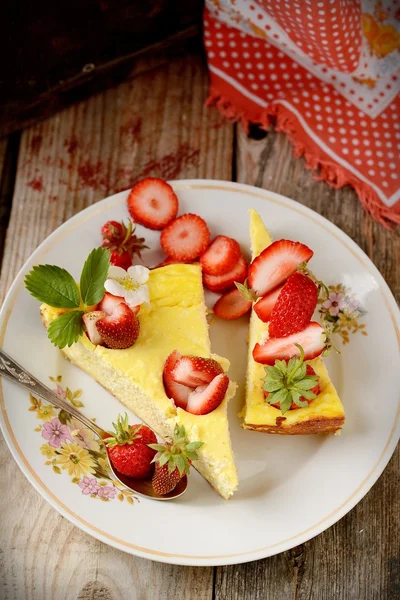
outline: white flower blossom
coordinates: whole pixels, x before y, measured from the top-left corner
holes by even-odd
[[[146,283],[149,277],[149,269],[141,265],[132,266],[126,271],[120,267],[110,266],[107,279],[104,285],[106,291],[115,296],[123,297],[125,302],[132,308],[143,303],[149,304],[149,293]]]

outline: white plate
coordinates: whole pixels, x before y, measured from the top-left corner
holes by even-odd
[[[371,262],[355,243],[333,225],[312,211],[279,195],[248,186],[216,181],[194,180],[174,183],[180,202],[180,212],[196,212],[206,219],[213,234],[222,233],[235,238],[248,250],[248,209],[253,207],[258,210],[275,239],[284,237],[307,243],[315,252],[312,262],[312,270],[328,284],[345,286],[366,312],[358,317],[355,324],[363,326],[343,346],[341,335],[334,336],[342,352],[327,359],[328,368],[345,406],[346,423],[340,436],[276,436],[241,430],[236,416],[243,403],[247,321],[215,322],[211,327],[213,350],[231,359],[231,377],[239,382],[239,391],[229,410],[230,427],[240,482],[239,490],[229,502],[223,501],[195,471],[191,476],[188,492],[176,502],[162,503],[124,497],[124,501],[118,501],[118,492],[109,482],[104,493],[97,484],[91,489],[95,495],[84,494],[65,469],[55,473],[52,463],[40,451],[49,448],[42,436],[45,415],[35,409],[26,392],[7,380],[2,380],[1,424],[7,442],[16,461],[31,483],[60,513],[89,534],[121,550],[158,561],[187,565],[218,565],[245,562],[276,554],[304,542],[323,531],[341,518],[366,494],[386,466],[399,438],[400,340],[399,311],[386,283]],[[2,308],[0,342],[6,351],[41,380],[50,384],[49,376],[62,375],[62,386],[82,390],[83,411],[107,429],[123,407],[88,376],[67,362],[49,342],[39,317],[38,304],[24,289],[23,277],[35,263],[48,263],[65,266],[76,278],[89,251],[100,243],[100,228],[106,220],[128,217],[124,192],[95,204],[69,220],[44,241],[20,271]],[[143,230],[152,248],[157,247],[158,233]],[[162,254],[154,250],[146,256],[146,263],[157,263]]]

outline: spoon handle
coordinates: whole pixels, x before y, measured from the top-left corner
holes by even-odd
[[[54,392],[38,380],[15,361],[0,348],[0,375],[6,377],[22,386],[45,401],[49,402],[55,406],[65,411],[81,422],[95,433],[102,439],[108,436],[105,431],[99,427],[84,415],[76,408],[62,399]]]

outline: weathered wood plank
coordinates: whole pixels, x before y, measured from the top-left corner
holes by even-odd
[[[207,76],[200,56],[192,55],[164,66],[75,106],[23,133],[19,158],[16,184],[3,264],[2,289],[7,288],[25,259],[52,230],[76,212],[115,191],[126,188],[145,174],[171,178],[200,177],[231,179],[233,128],[222,120],[217,113],[204,107],[207,90]],[[132,557],[101,544],[74,527],[49,506],[31,487],[17,468],[3,440],[0,447],[1,479],[0,512],[3,518],[0,531],[1,565],[0,598],[43,600],[51,599],[134,598],[154,600],[172,598],[210,600],[212,596],[213,568],[193,569],[161,565]]]
[[[3,250],[5,241],[5,237],[10,214],[15,177],[16,163],[18,153],[20,134],[13,134],[15,135],[0,139],[0,265],[3,257]]]
[[[400,595],[400,527],[399,523],[400,505],[400,453],[398,448],[387,468],[377,483],[364,499],[340,522],[313,540],[290,551],[269,559],[240,566],[217,568],[215,600],[243,600],[252,599],[278,600],[290,598],[294,600],[331,600],[335,598],[342,600],[393,600]],[[374,222],[364,211],[354,191],[349,188],[334,190],[324,183],[315,181],[304,167],[303,161],[293,159],[289,141],[283,134],[269,133],[265,140],[249,140],[242,130],[237,131],[237,179],[242,182],[259,186],[295,199],[322,214],[336,224],[358,243],[381,271],[396,296],[400,299],[400,232],[391,232]]]

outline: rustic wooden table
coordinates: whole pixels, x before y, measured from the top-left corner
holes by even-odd
[[[240,127],[223,121],[215,109],[204,108],[207,91],[207,73],[201,56],[194,52],[174,61],[144,60],[137,65],[135,78],[77,105],[33,127],[0,142],[1,248],[5,240],[0,293],[4,295],[22,264],[42,240],[73,214],[118,190],[129,188],[135,181],[149,174],[166,178],[214,178],[248,183],[286,195],[324,215],[354,239],[379,268],[398,300],[400,296],[400,231],[387,231],[364,212],[354,192],[348,188],[337,190],[314,180],[301,159],[294,160],[289,142],[283,135],[272,132],[262,139],[249,139]],[[317,538],[278,556],[244,565],[214,568],[194,568],[164,565],[134,557],[106,546],[73,526],[46,503],[21,474],[5,444],[1,440],[0,549],[0,598],[4,600],[120,599],[161,600],[180,598],[187,600],[299,600],[303,599],[326,600],[394,600],[400,598],[400,454],[398,448],[382,476],[365,498],[346,517]]]

